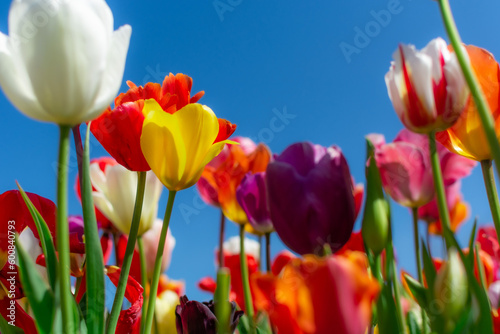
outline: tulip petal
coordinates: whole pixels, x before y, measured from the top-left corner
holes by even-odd
[[[34,93],[28,76],[19,56],[12,45],[21,42],[5,35],[0,32],[0,85],[5,94],[10,101],[16,108],[27,116],[36,119],[46,121],[54,121],[54,118],[43,109],[37,100]]]
[[[106,68],[103,74],[101,86],[95,102],[93,110],[88,115],[87,119],[93,119],[103,112],[117,94],[121,86],[125,65],[132,29],[129,25],[125,25],[113,32],[112,41],[111,45],[109,47]]]
[[[144,109],[149,111],[143,125],[143,129],[141,137],[141,147],[144,155],[152,170],[159,178],[162,183],[170,189],[174,189],[183,174],[186,167],[187,153],[183,139],[183,135],[180,129],[178,118],[173,115],[164,112],[155,100],[145,100]],[[168,162],[167,164],[164,157],[168,157]]]

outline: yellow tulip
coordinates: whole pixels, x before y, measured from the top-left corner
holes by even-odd
[[[215,142],[219,132],[219,122],[213,111],[208,107],[197,103],[189,104],[172,114],[163,111],[160,105],[153,98],[145,101],[143,111],[145,118],[142,130],[141,141],[141,148],[147,162],[160,181],[171,191],[176,191],[188,188],[195,184],[200,177],[206,164],[219,154],[226,143],[234,143],[227,140]]]

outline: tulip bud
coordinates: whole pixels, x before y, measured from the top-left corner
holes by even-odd
[[[437,275],[434,285],[434,294],[436,301],[440,305],[436,305],[438,309],[442,309],[443,316],[448,320],[454,321],[457,320],[466,305],[468,297],[468,283],[465,268],[460,258],[456,249],[451,248],[448,253],[448,261],[442,266]]]
[[[367,138],[367,155],[368,159],[365,171],[367,181],[366,200],[362,224],[362,236],[368,248],[376,254],[380,254],[388,242],[389,222],[389,208],[382,189],[382,183],[379,171],[374,159],[374,147],[371,141]]]

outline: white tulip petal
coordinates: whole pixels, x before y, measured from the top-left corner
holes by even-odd
[[[72,125],[84,118],[87,111],[92,106],[100,88],[102,75],[106,65],[106,55],[112,32],[105,31],[103,23],[98,16],[85,3],[77,1],[62,3],[56,15],[49,20],[46,24],[38,28],[36,35],[30,42],[21,44],[20,49],[37,98],[45,110],[57,119],[57,123]]]
[[[103,74],[102,83],[94,104],[87,117],[89,121],[99,116],[111,103],[118,93],[122,83],[126,60],[132,29],[129,25],[126,25],[121,27],[113,33],[112,42],[109,49],[106,68]]]
[[[14,106],[20,111],[29,117],[40,120],[47,121],[54,121],[53,117],[44,111],[38,102],[33,92],[30,81],[28,77],[25,69],[22,63],[20,63],[20,58],[12,44],[11,38],[1,33],[0,34],[0,86],[7,97]]]

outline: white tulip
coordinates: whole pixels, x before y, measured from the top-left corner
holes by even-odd
[[[117,94],[121,86],[132,27],[125,25],[113,32],[113,15],[105,0],[13,0],[9,14],[9,36],[0,32],[0,85],[5,94],[15,107],[27,116],[37,120],[72,126],[94,119],[103,112]]]
[[[118,164],[114,165],[106,165],[104,172],[99,168],[99,163],[91,163],[90,168],[90,176],[92,184],[95,189],[93,193],[94,204],[122,233],[129,234],[134,210],[136,196],[138,173],[130,171],[124,167]],[[158,203],[163,187],[162,183],[158,179],[152,171],[147,172],[144,198],[140,224],[138,233],[139,237],[152,227],[157,215],[158,207]]]

